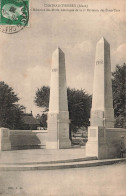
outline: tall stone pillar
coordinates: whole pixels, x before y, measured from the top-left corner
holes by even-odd
[[[97,43],[96,50],[95,64],[94,75],[93,92],[93,96],[91,113],[91,117],[90,122],[91,122],[91,126],[103,126],[107,128],[113,128],[114,126],[114,115],[113,104],[112,91],[111,72],[110,50],[110,46],[106,39],[102,37]]]
[[[112,91],[111,72],[110,51],[110,46],[106,39],[102,37],[97,43],[96,47],[95,66],[94,73],[93,94],[92,105],[90,123],[90,127],[88,127],[88,141],[86,145],[86,155],[89,156],[96,156],[100,159],[109,157],[108,156],[108,152],[109,152],[108,146],[106,142],[106,129],[109,128],[113,128],[114,126],[114,115],[113,104]]]
[[[50,93],[49,109],[48,116],[48,137],[46,145],[46,149],[50,149],[69,148],[71,144],[70,145],[69,134],[69,116],[68,107],[67,94],[66,79],[65,60],[65,56],[63,52],[60,48],[59,48],[55,50],[52,56],[51,78]]]

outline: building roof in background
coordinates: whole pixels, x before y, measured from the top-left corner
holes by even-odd
[[[24,114],[24,116],[22,118],[24,122],[24,124],[35,125],[40,125],[39,119],[38,121],[36,118],[34,118],[32,114]]]

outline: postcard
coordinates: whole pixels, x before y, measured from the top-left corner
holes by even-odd
[[[41,196],[116,196],[126,196],[125,184],[126,178],[125,172],[126,168],[125,160],[126,132],[126,23],[126,0],[117,1],[113,0],[25,0],[0,0],[0,128],[0,195]]]

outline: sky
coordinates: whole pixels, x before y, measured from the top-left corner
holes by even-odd
[[[35,107],[34,100],[36,90],[44,85],[50,85],[51,59],[53,51],[59,46],[65,54],[67,83],[67,86],[78,89],[83,89],[90,94],[92,94],[95,54],[96,43],[103,35],[110,44],[111,50],[111,63],[112,71],[114,71],[117,64],[122,65],[126,60],[126,10],[125,12],[126,4],[124,0],[118,1],[105,1],[77,0],[79,1],[69,0],[69,4],[86,5],[89,11],[64,11],[65,12],[57,11],[34,11],[34,9],[46,9],[45,4],[68,4],[68,0],[30,0],[30,10],[29,27],[27,27],[15,34],[7,34],[0,32],[0,80],[5,82],[14,89],[20,99],[19,103],[25,106],[27,112],[33,111],[33,114],[41,113],[43,109],[36,106]],[[115,9],[117,11],[103,11],[105,12],[90,11],[91,9],[99,10],[104,9],[111,10]]]

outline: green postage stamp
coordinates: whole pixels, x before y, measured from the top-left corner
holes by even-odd
[[[28,25],[29,15],[29,0],[0,0],[0,25],[1,25],[18,26],[23,27]]]

